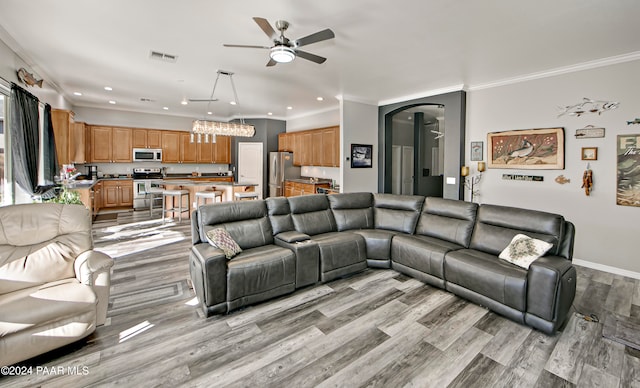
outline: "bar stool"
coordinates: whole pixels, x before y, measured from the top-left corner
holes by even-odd
[[[217,198],[219,198],[219,202],[222,202],[222,191],[219,191],[215,190],[213,191],[202,191],[198,192],[195,194],[196,200],[196,209],[199,209],[200,203],[200,199],[202,199],[203,204],[206,204],[207,199],[212,199],[215,204]]]
[[[149,207],[150,217],[154,216],[153,215],[154,206],[154,202],[162,199],[162,196],[164,189],[160,187],[151,187],[147,192],[147,198],[149,201]]]
[[[165,212],[172,212],[173,214],[177,211],[174,203],[174,199],[178,199],[179,202],[177,210],[179,214],[179,222],[183,221],[182,220],[182,212],[189,212],[189,190],[163,190],[162,193],[162,220],[164,225],[165,219]],[[187,206],[183,210],[183,198],[186,194],[187,200]],[[166,200],[168,197],[171,202],[171,208],[166,208]]]
[[[255,192],[237,192],[234,194],[235,198],[235,200],[239,201],[240,200],[257,200],[258,198],[258,193],[254,191]]]

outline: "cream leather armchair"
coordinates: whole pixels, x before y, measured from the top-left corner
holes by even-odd
[[[109,298],[110,272],[113,262],[110,257],[93,249],[90,212],[81,205],[71,205],[47,203],[0,207],[0,366],[7,366],[74,342],[92,333],[98,325],[104,325]]]

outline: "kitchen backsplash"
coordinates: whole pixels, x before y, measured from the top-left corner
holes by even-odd
[[[340,169],[332,167],[306,166],[301,166],[301,176],[306,177],[310,177],[334,180],[337,184],[341,184],[340,173]]]
[[[140,167],[144,168],[151,167],[166,167],[166,172],[169,174],[177,174],[184,173],[189,174],[193,172],[207,173],[220,172],[225,172],[229,170],[229,165],[225,164],[188,164],[145,162],[137,162],[133,163],[88,163],[88,165],[94,165],[98,166],[98,172],[104,174],[128,174],[132,173],[133,169]],[[84,164],[76,164],[76,169],[83,174],[87,172]]]

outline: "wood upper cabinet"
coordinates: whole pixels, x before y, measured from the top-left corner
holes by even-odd
[[[312,143],[312,132],[305,132],[300,135],[301,137],[301,164],[305,166],[309,166],[313,165],[312,154],[312,150],[314,146]]]
[[[112,130],[112,162],[132,162],[132,134],[131,129],[125,128],[114,127]]]
[[[216,136],[216,143],[213,144],[213,162],[220,164],[231,164],[231,138],[228,136]]]
[[[74,113],[66,110],[52,109],[51,112],[51,116],[54,134],[57,157],[59,165],[69,164],[70,161],[69,156],[69,142],[70,134],[74,121]]]
[[[86,127],[85,123],[81,122],[75,122],[70,125],[69,144],[69,162],[74,163],[85,163],[89,160],[87,151],[86,146],[89,143],[86,134]]]
[[[321,144],[322,150],[321,154],[323,155],[320,166],[335,167],[340,167],[340,154],[339,150],[340,138],[340,131],[339,127],[331,127],[321,130],[322,135],[322,139]]]
[[[111,127],[92,126],[90,131],[91,135],[91,148],[92,162],[99,162],[110,163],[112,160],[111,155],[112,133]]]
[[[132,141],[131,130],[127,128],[95,126],[91,126],[91,148],[92,162],[102,162],[106,163],[115,162],[132,162]]]
[[[180,162],[185,163],[197,163],[197,147],[198,143],[191,143],[190,137],[191,137],[189,132],[180,133]]]
[[[180,160],[180,132],[174,131],[162,131],[161,138],[162,157],[162,161],[166,163],[178,163]]]
[[[152,130],[140,128],[135,128],[131,130],[132,132],[132,148],[158,148],[158,149],[162,147],[161,137],[162,131],[158,130]]]
[[[293,152],[294,139],[293,138],[294,133],[285,133],[287,132],[278,134],[278,150],[281,152]]]
[[[323,151],[324,153],[323,140],[323,131],[315,131],[311,133],[311,166],[324,166],[323,162],[324,158]]]
[[[197,163],[213,163],[216,143],[207,143],[203,142],[201,143],[197,143]]]

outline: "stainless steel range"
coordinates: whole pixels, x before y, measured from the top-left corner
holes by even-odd
[[[149,209],[149,199],[147,195],[151,188],[157,188],[161,187],[163,178],[162,169],[158,167],[152,168],[133,168],[134,200],[134,209]]]

